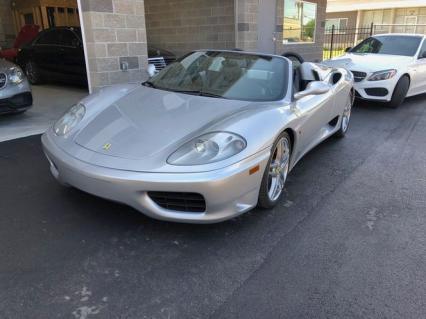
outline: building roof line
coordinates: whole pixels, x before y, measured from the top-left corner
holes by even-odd
[[[385,0],[379,1],[363,0],[359,1],[353,0],[328,0],[327,7],[327,13],[338,12],[344,12],[362,10],[386,9],[397,8],[420,7],[425,7],[426,5],[424,0],[407,0],[403,1],[399,0]]]

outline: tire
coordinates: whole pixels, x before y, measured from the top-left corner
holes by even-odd
[[[390,108],[396,108],[400,105],[401,105],[405,98],[407,94],[409,88],[410,82],[409,78],[407,75],[403,75],[399,80],[396,85],[394,91],[392,95],[391,101],[386,104]]]
[[[351,90],[349,97],[349,101],[345,102],[348,104],[345,107],[341,116],[340,126],[338,131],[333,135],[336,137],[341,138],[345,137],[347,131],[349,127],[350,120],[352,107],[354,102],[355,95],[353,90]]]
[[[291,140],[287,132],[282,132],[273,144],[271,154],[263,175],[258,200],[258,207],[266,209],[273,208],[278,202],[282,195],[289,170],[289,163],[291,156]],[[282,157],[278,158],[278,153],[282,153]],[[272,167],[275,163],[275,169]]]
[[[29,82],[33,85],[36,85],[41,83],[42,81],[39,69],[37,65],[32,61],[30,59],[25,65],[25,73]]]
[[[282,56],[287,58],[291,60],[292,61],[297,61],[301,64],[305,63],[304,62],[304,58],[299,54],[294,52],[285,52],[287,53],[283,53]]]

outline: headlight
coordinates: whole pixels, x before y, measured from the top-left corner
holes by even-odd
[[[77,124],[81,121],[85,114],[85,107],[83,104],[79,103],[80,104],[75,105],[66,113],[55,123],[53,128],[56,135],[61,136],[63,136],[70,132]]]
[[[389,69],[391,70],[386,70],[375,72],[368,78],[368,81],[377,81],[386,80],[391,78],[395,76],[397,72],[397,70],[393,69]]]
[[[213,132],[201,136],[183,145],[168,158],[167,163],[174,165],[198,165],[207,164],[223,160],[235,155],[242,151],[247,146],[245,139],[236,134],[228,132]]]
[[[18,67],[13,67],[9,69],[8,76],[10,82],[14,84],[19,84],[24,80],[24,76],[22,70]]]

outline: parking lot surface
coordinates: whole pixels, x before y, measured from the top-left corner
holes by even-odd
[[[358,105],[354,110],[350,129],[345,139],[330,139],[309,153],[289,175],[285,196],[273,211],[255,210],[231,221],[213,225],[190,225],[169,223],[152,220],[125,206],[94,197],[74,189],[61,187],[50,175],[48,165],[42,153],[39,136],[0,143],[0,318],[306,318],[425,318],[426,311],[426,95],[406,100],[400,108],[393,110],[377,105]]]

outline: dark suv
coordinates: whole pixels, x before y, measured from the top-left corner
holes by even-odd
[[[87,85],[87,79],[83,46],[82,42],[81,29],[77,27],[55,27],[40,32],[36,38],[22,48],[18,54],[17,59],[17,63],[22,67],[28,78],[31,84],[37,84],[47,80],[52,81],[65,82],[83,85]]]

